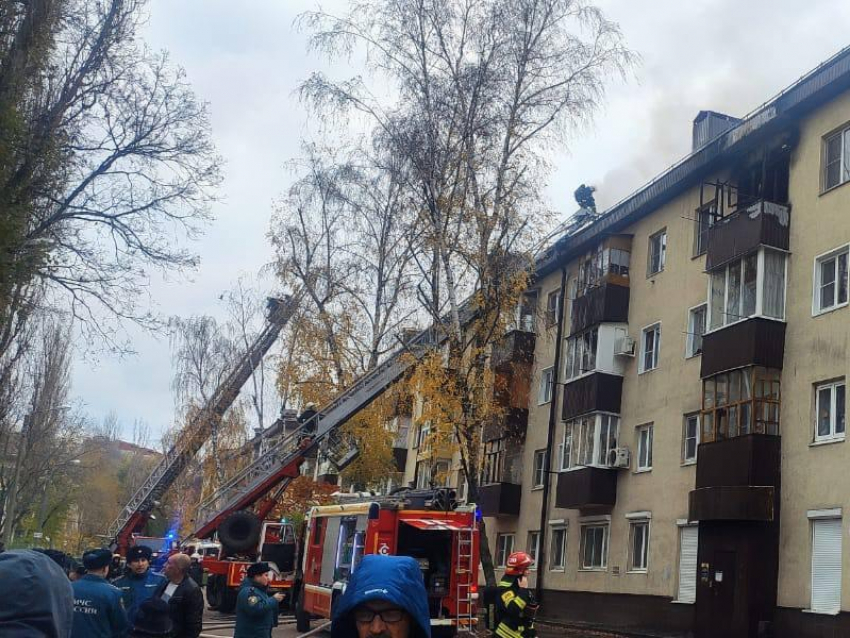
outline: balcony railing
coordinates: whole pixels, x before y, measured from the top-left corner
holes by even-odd
[[[706,270],[712,270],[753,251],[762,245],[785,250],[789,249],[790,207],[763,200],[759,200],[745,208],[740,208],[730,215],[722,218],[713,224],[708,231],[708,244],[706,264]]]
[[[783,365],[785,336],[786,326],[784,322],[758,317],[753,317],[703,335],[701,366],[701,377],[706,378],[721,372],[746,366],[755,365],[771,368],[781,369]]]
[[[627,322],[629,305],[630,291],[629,287],[610,283],[605,283],[588,289],[574,300],[572,305],[570,329],[571,334],[579,333],[594,325],[604,322]]]
[[[562,472],[558,475],[555,503],[556,507],[571,509],[610,508],[616,503],[617,471],[612,469],[588,466],[573,470]]]
[[[620,413],[623,380],[620,376],[599,372],[595,372],[564,385],[564,396],[562,412],[562,419],[568,420],[574,417],[591,412],[599,411],[615,413]]]
[[[502,371],[510,371],[515,364],[529,364],[533,361],[535,342],[535,333],[515,330],[508,333],[497,343],[493,347],[491,355],[491,366],[495,369]]]

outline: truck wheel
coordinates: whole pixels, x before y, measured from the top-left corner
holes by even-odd
[[[299,592],[295,606],[295,612],[296,628],[298,632],[304,633],[310,630],[310,614],[304,610],[304,592],[303,588]]]
[[[236,589],[227,586],[226,582],[222,582],[222,586],[221,603],[218,611],[229,614],[235,610],[237,600],[238,592]]]
[[[234,553],[240,553],[255,549],[259,540],[262,525],[262,521],[252,512],[243,510],[232,513],[219,526],[218,530],[219,540],[227,551]]]
[[[222,576],[215,574],[211,574],[208,579],[206,590],[206,597],[209,608],[213,610],[219,610],[221,605],[221,598]]]

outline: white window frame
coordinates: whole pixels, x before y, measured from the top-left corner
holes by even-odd
[[[610,521],[581,522],[580,529],[580,536],[579,571],[607,571],[607,562],[609,546],[610,526]],[[587,565],[584,560],[585,556],[585,550],[587,539],[587,534],[590,529],[602,529],[602,546],[600,555],[601,565]]]
[[[814,408],[815,406],[814,431],[814,442],[839,441],[845,440],[846,434],[846,381],[843,377],[842,379],[815,385]],[[829,433],[825,435],[820,435],[819,432],[820,410],[821,410],[820,399],[821,391],[830,389],[830,398]],[[844,414],[845,420],[843,432],[837,432],[838,393],[837,390],[840,387],[844,388]]]
[[[683,416],[682,435],[682,443],[681,462],[683,466],[692,465],[697,462],[698,451],[700,435],[700,412],[687,413]],[[690,421],[695,421],[695,432],[693,437],[689,436],[688,427]],[[694,451],[693,456],[688,456],[688,440],[694,440]]]
[[[667,242],[667,228],[665,227],[649,236],[648,241],[648,250],[647,277],[652,277],[664,271],[666,266]],[[653,271],[653,265],[655,253],[655,248],[656,240],[660,240],[658,244],[658,249],[660,252],[658,259],[658,268]]]
[[[647,512],[634,512],[626,515],[629,525],[629,539],[627,563],[628,567],[627,573],[648,573],[650,539],[651,533],[651,513]],[[645,528],[642,551],[639,564],[636,564],[635,547],[635,534],[639,528]]]
[[[554,385],[554,367],[550,366],[541,370],[538,392],[538,405],[543,405],[552,402]]]
[[[544,487],[546,479],[546,455],[549,453],[547,449],[534,450],[532,469],[532,490],[541,489]],[[538,466],[538,458],[542,462]]]
[[[567,562],[568,530],[568,526],[563,524],[550,526],[550,540],[549,571],[558,572],[565,572]],[[557,554],[551,549],[554,548],[556,536],[562,532],[562,537],[560,545],[560,554],[561,560],[560,564],[554,562]]]
[[[814,264],[813,283],[812,316],[816,316],[824,314],[846,307],[850,304],[850,276],[844,290],[845,301],[838,303],[839,293],[838,261],[841,255],[844,255],[847,262],[847,268],[850,269],[850,244],[845,244],[814,258]],[[831,260],[835,260],[836,264],[834,269],[835,275],[833,282],[835,286],[835,298],[836,302],[829,306],[821,306],[820,300],[822,285],[822,273],[821,264]]]
[[[707,331],[708,325],[708,303],[702,303],[688,309],[688,313],[685,357],[690,358],[698,356],[702,354],[702,347],[703,337]],[[698,332],[695,320],[696,314],[699,310],[703,310],[703,321],[702,332]],[[699,344],[697,349],[697,339]]]
[[[560,471],[571,471],[587,467],[609,467],[608,458],[610,451],[618,447],[620,439],[620,418],[617,414],[605,412],[597,412],[572,419],[565,423],[562,441],[560,447]],[[606,441],[602,441],[603,427],[603,420],[607,420]],[[593,449],[588,452],[584,446],[589,437],[592,442]],[[614,436],[611,438],[611,425],[614,420]],[[592,429],[590,437],[580,435]],[[573,464],[573,453],[574,449],[576,462]],[[579,435],[575,436],[575,430],[579,430]],[[582,462],[589,458],[591,462]]]
[[[844,125],[843,127],[823,137],[822,150],[821,185],[821,192],[824,193],[840,186],[850,180],[850,126]],[[839,160],[839,181],[834,184],[828,184],[828,146],[830,142],[836,138],[840,138]]]
[[[527,533],[527,552],[534,560],[533,564],[530,567],[531,570],[536,570],[538,566],[539,551],[540,545],[541,534],[540,530],[529,530]],[[532,543],[532,536],[534,536],[534,543]]]
[[[696,258],[706,253],[710,228],[715,224],[717,215],[717,202],[715,200],[699,208],[697,208],[695,212],[696,217],[694,227],[694,233],[693,252],[692,257]],[[707,223],[703,226],[703,218],[707,218]]]
[[[566,383],[577,380],[596,371],[597,367],[599,350],[599,332],[598,326],[569,337],[565,341],[564,378]],[[592,366],[586,367],[589,362],[591,348],[593,348],[592,355]]]
[[[717,271],[713,271],[709,274],[707,286],[707,301],[706,334],[718,331],[736,323],[753,318],[763,318],[782,322],[786,322],[787,308],[788,252],[779,249],[762,247],[755,253],[748,253],[737,258]],[[729,313],[729,274],[731,265],[736,262],[741,266],[741,291],[743,287],[744,260],[754,254],[756,255],[756,276],[755,309],[753,313],[746,316],[742,316],[743,294],[739,294],[739,306],[735,313]],[[764,313],[765,283],[765,255],[767,251],[784,255],[782,302],[782,309],[779,318]],[[712,284],[715,274],[722,273],[724,278],[722,317],[718,326],[714,327],[714,311],[712,303]]]
[[[650,472],[653,468],[652,464],[654,431],[654,423],[648,423],[637,426],[635,430],[637,441],[635,448],[637,452],[635,459],[636,466],[635,473]],[[648,441],[648,452],[646,455],[648,464],[642,464],[641,457],[643,456],[642,451],[644,440]],[[645,440],[642,434],[644,431],[649,432]]]
[[[644,327],[641,331],[641,339],[640,346],[639,375],[659,368],[661,343],[662,325],[660,321]],[[654,333],[653,344],[653,359],[651,367],[646,367],[646,354],[647,336],[650,332]]]
[[[496,568],[505,568],[506,566],[507,559],[514,550],[516,539],[515,533],[498,533],[496,539]],[[510,538],[510,546],[506,547],[504,543]]]
[[[837,522],[841,528],[838,537],[841,543],[841,554],[843,554],[843,518],[841,507],[822,510],[810,510],[807,514],[810,524],[810,538],[811,552],[810,567],[811,571],[810,578],[810,606],[807,612],[828,615],[838,615],[841,610],[841,581],[843,577],[843,573],[839,577],[839,590],[836,597],[836,605],[828,609],[814,607],[815,573],[815,554],[816,524],[828,522]],[[838,570],[843,571],[843,555],[838,560]]]
[[[562,309],[563,303],[561,296],[560,288],[547,293],[546,299],[545,324],[548,329],[556,325]],[[554,307],[552,307],[551,300],[555,299]]]

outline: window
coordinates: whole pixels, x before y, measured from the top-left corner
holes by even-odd
[[[702,304],[689,310],[686,353],[686,357],[692,357],[702,353],[702,348],[703,336],[706,330],[707,304]]]
[[[697,450],[699,442],[699,413],[685,415],[683,422],[682,449],[682,464],[690,464],[695,462],[697,457]]]
[[[450,462],[446,460],[439,460],[434,463],[432,473],[432,477],[431,481],[434,487],[449,487],[450,469]]]
[[[842,563],[842,519],[837,517],[812,519],[812,554],[811,611],[833,614],[840,612],[841,598]]]
[[[709,286],[708,323],[711,331],[753,316],[763,316],[784,320],[785,294],[785,274],[786,254],[778,251],[764,249],[741,258],[734,260],[724,267],[711,273]]]
[[[780,371],[761,367],[750,367],[723,373],[703,380],[703,407],[701,417],[701,429],[700,442],[705,443],[754,433],[775,435],[779,434],[780,407]]]
[[[533,488],[543,487],[546,479],[546,458],[547,450],[544,449],[534,451],[533,474]]]
[[[550,561],[549,568],[553,571],[564,571],[566,564],[566,553],[567,531],[566,527],[553,527],[551,531],[551,538]]]
[[[420,424],[416,444],[416,448],[420,448],[425,449],[428,447],[430,434],[430,422]]]
[[[630,540],[629,551],[629,571],[634,572],[646,572],[648,567],[648,554],[650,522],[647,518],[642,520],[631,520],[629,526],[629,536]]]
[[[638,452],[637,459],[637,472],[652,470],[653,424],[648,424],[636,427],[637,441],[637,448]]]
[[[496,567],[503,568],[506,566],[507,558],[514,550],[515,534],[497,534],[496,553]]]
[[[549,293],[547,297],[547,304],[545,318],[547,327],[553,326],[557,323],[560,309],[561,308],[560,289]]]
[[[694,243],[693,256],[695,257],[704,254],[707,250],[709,228],[713,225],[717,218],[717,206],[716,201],[712,201],[701,208],[696,210],[696,220],[694,228]]]
[[[611,273],[623,277],[628,278],[630,273],[630,252],[621,249],[611,248],[610,251],[610,264],[609,269]]]
[[[565,367],[565,376],[567,380],[573,379],[585,373],[596,369],[596,359],[598,343],[598,328],[594,328],[583,333],[569,338],[567,340]]]
[[[824,140],[823,189],[828,190],[850,180],[850,127],[831,135]]]
[[[814,282],[814,314],[828,311],[848,304],[848,246],[837,251],[816,259]]]
[[[608,533],[609,526],[606,524],[598,525],[583,525],[581,528],[581,569],[586,570],[596,570],[605,569],[607,565]]]
[[[579,269],[576,294],[580,296],[585,294],[591,289],[601,285],[607,281],[609,274],[621,278],[628,278],[630,273],[630,252],[619,248],[611,248],[599,246],[579,263]]]
[[[484,442],[484,453],[482,466],[481,481],[482,485],[497,483],[502,481],[505,450],[505,438]]]
[[[527,552],[535,562],[530,569],[536,569],[539,551],[540,533],[539,531],[528,531],[527,548]]]
[[[416,485],[417,489],[426,489],[430,488],[431,478],[431,463],[429,459],[417,462],[416,467]]]
[[[617,447],[619,431],[619,416],[598,413],[585,416],[570,422],[566,423],[564,438],[561,448],[561,470],[567,470],[587,466],[598,466],[605,467],[609,466],[613,450]]]
[[[679,529],[679,569],[677,603],[694,603],[696,598],[698,554],[698,540],[699,530],[698,525],[682,525]]]
[[[666,229],[664,229],[650,236],[649,241],[648,268],[648,276],[658,273],[664,270],[666,259],[667,236]]]
[[[646,328],[642,331],[641,346],[641,373],[657,368],[659,359],[661,338],[661,324],[655,324]]]
[[[819,385],[815,387],[816,410],[815,441],[844,439],[846,427],[846,392],[845,380]]]
[[[550,367],[542,370],[538,392],[538,404],[544,404],[552,401],[554,382],[554,368]]]

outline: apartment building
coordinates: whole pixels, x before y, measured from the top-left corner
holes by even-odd
[[[694,120],[692,153],[628,199],[569,231],[537,263],[535,286],[525,302],[538,310],[507,336],[492,364],[499,374],[513,375],[514,397],[496,397],[510,407],[504,429],[487,432],[481,503],[497,565],[518,548],[538,558],[533,580],[542,597],[541,617],[553,620],[702,637],[804,637],[850,635],[850,484],[845,426],[850,314],[848,271],[850,233],[850,99],[850,50],[843,50],[751,114],[741,119],[706,111]]]

